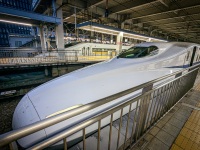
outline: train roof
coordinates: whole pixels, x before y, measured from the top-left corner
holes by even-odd
[[[141,46],[142,48],[142,46],[146,47],[154,45],[158,47],[160,49],[166,49],[173,46],[178,47],[186,48],[190,47],[194,45],[198,45],[194,43],[182,42],[144,42],[146,43],[142,43],[135,45],[137,46]]]

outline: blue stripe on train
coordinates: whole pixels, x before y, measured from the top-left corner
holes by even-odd
[[[189,66],[189,64],[186,65],[176,66],[164,67],[167,68],[188,68]],[[200,62],[196,62],[194,63],[192,64],[194,65],[199,64]]]

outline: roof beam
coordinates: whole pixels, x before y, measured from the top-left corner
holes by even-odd
[[[99,5],[106,2],[106,0],[94,0],[90,1],[90,3],[88,5],[88,7],[98,6]]]
[[[97,14],[95,15],[101,17],[105,15],[105,9],[98,7],[98,5],[103,3],[107,0],[93,0],[95,1],[91,1],[88,3],[84,3],[83,1],[81,2],[85,4],[84,5],[81,11],[77,12],[78,13],[76,14],[81,13],[85,10],[87,9],[88,13],[90,14],[87,14],[91,16],[91,14]],[[112,19],[116,19],[115,14],[111,15],[109,15],[109,17],[112,21]],[[71,14],[70,16],[67,16],[67,18],[74,17],[73,15],[75,14]],[[74,0],[70,0],[72,1]],[[79,1],[81,0],[77,0]]]
[[[197,22],[195,23],[198,24],[199,24],[200,19],[195,19],[197,20],[190,20],[184,21],[180,21],[168,22],[166,25],[165,23],[164,26],[169,26],[179,24],[177,25],[182,24],[187,24],[192,22],[193,23]],[[163,26],[163,25],[163,24],[155,22],[154,21],[153,26]]]
[[[143,5],[148,5],[148,3],[155,2],[157,1],[155,0],[139,0],[135,1],[130,1],[123,3],[118,3],[120,4],[114,7],[110,8],[109,7],[110,14],[117,13],[121,13],[134,8],[139,6],[140,7]]]
[[[192,4],[192,6],[190,3],[189,7],[187,3],[187,5],[185,4],[183,5],[186,5],[181,8],[177,8],[177,7],[170,10],[164,11],[161,12],[160,9],[156,9],[155,11],[157,12],[152,12],[154,13],[147,11],[146,12],[148,13],[144,14],[136,13],[135,12],[131,14],[130,13],[130,18],[128,19],[138,19],[151,17],[160,15],[172,12],[182,11],[186,9],[188,9],[200,7],[200,1],[196,1],[195,0],[196,4]]]
[[[164,6],[169,7],[169,1],[165,0],[157,0],[160,1]]]
[[[185,26],[179,27],[175,26],[171,26],[169,27],[165,27],[162,29],[168,30],[166,29],[171,30],[184,30],[188,28]],[[189,26],[189,29],[200,29],[200,26],[191,26],[193,25]]]
[[[27,22],[35,24],[39,24],[44,22],[48,23],[59,24],[61,23],[61,19],[60,18],[48,16],[36,13],[24,11],[10,8],[3,6],[5,7],[0,6],[0,19],[2,19],[7,20],[7,19],[11,21],[17,21],[15,20],[22,22]]]
[[[166,21],[176,19],[183,18],[181,19],[186,19],[192,17],[196,17],[194,16],[199,17],[200,15],[200,13],[196,13],[194,14],[182,15],[174,17],[169,17],[171,16],[167,17],[165,16],[162,18],[158,17],[160,18],[156,19],[153,20],[149,18],[147,21],[145,19],[144,21],[137,19],[138,23],[140,22],[143,23],[149,23],[153,22],[157,21],[155,22],[160,21],[158,22],[162,21]]]
[[[85,1],[78,0],[74,1],[76,0],[68,0],[68,1],[62,4],[58,9],[61,7],[68,6],[77,8],[82,9],[88,8],[87,7],[87,3],[83,2]]]
[[[200,30],[194,31],[187,30],[189,31],[185,30],[182,31],[178,30],[170,30],[174,33],[178,34],[185,33],[183,34],[192,33],[196,33],[200,31]]]

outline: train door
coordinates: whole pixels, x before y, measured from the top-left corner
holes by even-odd
[[[190,65],[188,66],[192,66],[194,61],[194,59],[196,52],[196,48],[197,50],[196,46],[195,46],[192,51],[192,56],[190,61]]]
[[[87,56],[91,55],[90,54],[90,47],[88,47],[87,50]]]
[[[82,50],[82,55],[85,56],[85,47],[83,47]]]

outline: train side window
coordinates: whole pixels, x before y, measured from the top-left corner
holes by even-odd
[[[186,57],[186,61],[190,60],[189,59],[190,54],[189,50]]]

